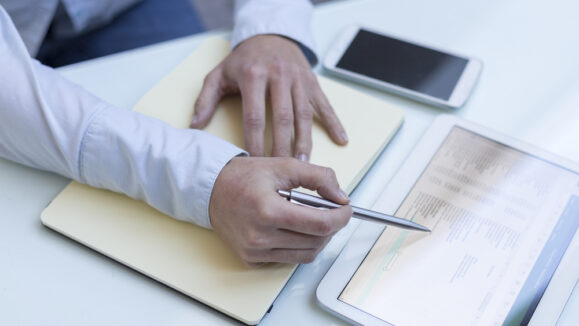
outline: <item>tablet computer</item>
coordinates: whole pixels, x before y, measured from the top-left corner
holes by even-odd
[[[351,322],[366,325],[478,325],[527,324],[574,236],[579,225],[579,166],[575,163],[450,115],[443,115],[437,118],[377,200],[373,209],[414,221],[431,229],[431,234],[381,226],[368,222],[361,223],[319,285],[316,293],[318,303],[327,310]]]

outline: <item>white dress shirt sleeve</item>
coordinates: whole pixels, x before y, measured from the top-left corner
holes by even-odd
[[[232,48],[234,48],[243,41],[253,36],[263,34],[277,34],[291,39],[299,43],[305,55],[313,66],[318,60],[315,51],[315,46],[311,30],[311,22],[313,7],[309,0],[235,0],[234,26],[231,40]]]
[[[210,227],[209,202],[214,183],[219,173],[231,158],[242,153],[241,149],[201,131],[186,129],[176,129],[163,122],[134,112],[113,107],[63,78],[55,71],[30,58],[26,49],[8,15],[0,5],[0,156],[29,166],[54,172],[93,186],[113,190],[144,201],[159,210],[176,218],[189,221],[205,227]]]

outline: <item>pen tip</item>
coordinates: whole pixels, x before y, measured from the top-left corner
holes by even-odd
[[[420,225],[417,225],[417,228],[421,231],[431,233],[432,231],[428,228],[424,226]]]

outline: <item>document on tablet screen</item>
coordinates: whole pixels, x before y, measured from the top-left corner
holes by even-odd
[[[579,218],[579,175],[572,171],[504,145],[459,127],[454,127],[435,154],[396,212],[396,216],[406,218],[432,229],[431,234],[392,228],[385,229],[339,297],[342,301],[388,322],[398,325],[476,325],[503,324],[508,315],[514,312],[519,321],[524,317],[525,310],[534,299],[534,290],[526,294],[524,288],[542,286],[538,280],[531,284],[531,279],[550,279],[547,266],[556,259],[558,248],[564,245],[553,245],[550,252],[545,249],[553,241],[563,241],[574,234]],[[381,195],[375,208],[380,208],[380,201],[386,201]],[[514,309],[518,304],[520,311]]]

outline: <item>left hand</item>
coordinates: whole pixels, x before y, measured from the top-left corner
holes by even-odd
[[[312,107],[316,112],[335,143],[345,145],[348,141],[345,131],[318,83],[307,60],[298,45],[293,41],[277,35],[258,35],[244,41],[237,47],[213,70],[206,76],[203,87],[195,105],[195,114],[190,126],[194,128],[203,128],[208,124],[215,111],[217,104],[223,96],[240,93],[242,97],[243,115],[243,126],[246,150],[253,156],[265,156],[264,135],[266,119],[266,95],[270,95],[273,112],[273,137],[272,156],[293,156],[303,161],[308,161],[312,147],[311,132],[313,116]],[[293,153],[291,141],[292,129],[295,129],[295,141]]]

